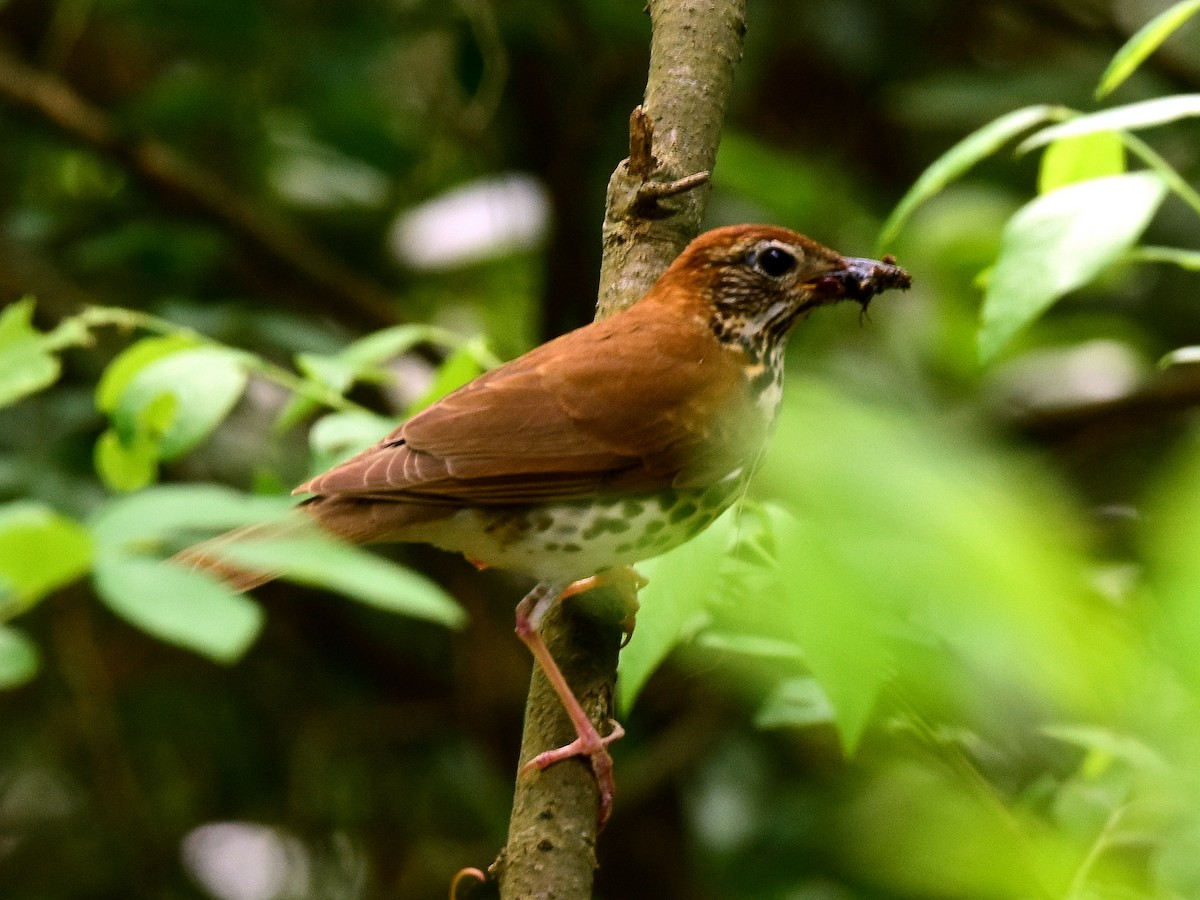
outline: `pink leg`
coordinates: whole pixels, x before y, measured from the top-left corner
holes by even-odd
[[[589,756],[596,780],[599,796],[598,822],[601,827],[610,815],[615,788],[612,760],[606,748],[608,744],[622,736],[625,732],[617,722],[611,721],[612,729],[608,735],[601,736],[573,692],[540,635],[540,625],[549,611],[561,598],[583,592],[608,581],[604,574],[570,584],[540,583],[518,604],[516,612],[516,633],[531,651],[560,700],[577,733],[577,739],[564,746],[538,754],[522,766],[522,774],[535,769],[542,770],[555,763],[574,756]]]

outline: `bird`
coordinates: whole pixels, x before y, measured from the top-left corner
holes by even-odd
[[[420,542],[460,553],[475,564],[531,575],[538,583],[516,606],[516,631],[550,681],[578,733],[573,743],[536,755],[521,771],[540,770],[570,756],[588,756],[597,782],[599,823],[609,817],[615,787],[607,745],[623,733],[616,721],[603,737],[577,700],[539,633],[544,618],[558,601],[599,584],[616,583],[633,593],[639,584],[628,566],[671,550],[709,526],[743,491],[773,427],[782,398],[785,341],[794,324],[819,307],[849,299],[863,308],[882,290],[909,288],[912,278],[889,257],[877,260],[844,256],[795,231],[770,225],[736,225],[712,229],[692,241],[639,301],[619,312],[575,329],[481,375],[408,419],[378,443],[294,489],[307,497],[298,508],[324,530],[353,543]],[[219,538],[180,553],[182,561],[218,574],[237,589],[250,589],[274,574],[244,571],[221,559]]]

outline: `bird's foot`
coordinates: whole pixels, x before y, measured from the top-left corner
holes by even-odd
[[[532,771],[541,771],[568,758],[585,756],[589,758],[596,781],[599,801],[597,815],[598,827],[603,827],[611,812],[615,790],[612,759],[607,750],[607,745],[625,735],[624,729],[617,721],[610,719],[611,731],[602,737],[589,721],[587,729],[579,729],[577,739],[562,747],[542,752],[527,761],[520,769],[520,775],[524,776]]]
[[[624,602],[624,615],[621,621],[623,636],[621,645],[623,649],[632,638],[636,625],[636,615],[639,609],[637,597],[639,590],[648,584],[648,580],[641,575],[631,566],[621,566],[576,581],[568,585],[558,597],[559,601],[601,587],[606,587],[615,591]]]

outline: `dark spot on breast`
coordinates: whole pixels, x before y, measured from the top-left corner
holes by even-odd
[[[696,504],[691,502],[687,502],[679,505],[670,511],[668,518],[671,524],[678,524],[692,517],[698,512],[698,508]]]
[[[611,532],[617,534],[627,531],[630,527],[629,523],[621,519],[609,518],[599,518],[581,533],[581,537],[588,541],[606,532]]]
[[[634,500],[626,500],[622,505],[622,514],[626,517],[631,518],[636,517],[642,514],[644,510],[644,503]]]

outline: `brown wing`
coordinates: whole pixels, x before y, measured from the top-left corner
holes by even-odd
[[[638,491],[700,483],[719,477],[737,466],[742,416],[728,414],[747,407],[745,382],[737,356],[721,349],[700,320],[639,304],[618,315],[570,333],[484,375],[409,420],[379,444],[302,486],[298,491],[439,503],[511,504],[571,498],[613,490]]]

